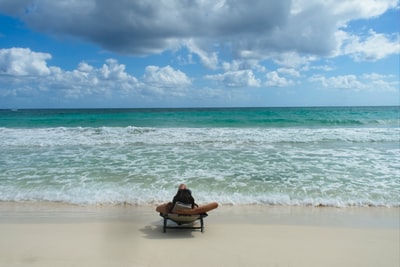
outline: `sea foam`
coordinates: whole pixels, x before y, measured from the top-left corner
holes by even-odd
[[[399,144],[400,128],[396,127],[395,108],[357,109],[356,119],[351,109],[327,108],[323,109],[280,109],[218,110],[128,111],[47,111],[43,114],[37,111],[18,111],[14,121],[0,114],[0,122],[6,122],[19,127],[0,127],[0,201],[50,201],[80,204],[118,204],[123,203],[140,204],[159,203],[171,200],[179,183],[187,183],[199,203],[216,201],[222,204],[293,205],[334,206],[338,207],[355,206],[377,206],[400,207],[400,179]]]

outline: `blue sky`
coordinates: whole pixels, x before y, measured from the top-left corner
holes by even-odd
[[[283,0],[279,1],[253,0],[208,0],[198,1],[166,0],[155,1],[143,0],[83,0],[79,1],[27,0],[14,1],[0,0],[0,108],[103,108],[180,107],[318,106],[365,105],[399,105],[399,55],[400,51],[399,30],[399,0]]]

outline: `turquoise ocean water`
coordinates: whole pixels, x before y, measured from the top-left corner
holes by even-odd
[[[164,202],[171,199],[179,183],[187,183],[199,203],[214,201],[224,204],[313,205],[342,206],[375,206],[400,207],[400,148],[399,107],[318,107],[312,108],[232,108],[210,109],[130,109],[46,110],[0,110],[0,201],[45,201],[81,204],[118,204],[122,203],[143,204]]]

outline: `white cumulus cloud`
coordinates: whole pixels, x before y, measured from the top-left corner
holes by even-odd
[[[343,54],[347,54],[354,58],[355,60],[360,61],[375,61],[386,57],[393,54],[400,54],[400,42],[399,35],[391,36],[386,35],[377,33],[373,30],[369,30],[368,35],[365,39],[359,36],[352,35],[348,35],[343,46]]]
[[[11,96],[26,96],[33,95],[37,96],[42,92],[46,92],[47,96],[56,98],[79,99],[86,96],[115,97],[126,95],[132,97],[142,97],[147,94],[154,96],[184,96],[186,93],[185,88],[189,87],[192,83],[190,78],[182,71],[173,69],[171,66],[160,67],[156,66],[146,66],[144,76],[140,79],[126,72],[126,66],[113,59],[108,59],[99,67],[94,66],[82,61],[74,70],[65,70],[56,66],[48,66],[47,61],[52,58],[50,54],[34,52],[29,49],[21,48],[12,48],[10,49],[0,49],[0,95],[4,97]]]
[[[47,64],[47,60],[51,59],[51,55],[47,53],[35,52],[32,51],[28,48],[11,48],[9,49],[0,49],[0,75],[11,75],[18,76],[37,75],[41,76],[50,74],[50,70]]]
[[[150,66],[146,67],[144,76],[144,80],[147,84],[158,87],[186,87],[191,85],[191,81],[186,74],[179,70],[174,70],[170,65],[163,67],[154,66]]]
[[[398,90],[399,83],[393,75],[385,75],[374,73],[365,74],[358,76],[353,74],[345,75],[341,75],[329,77],[326,77],[322,75],[315,75],[309,78],[309,82],[320,83],[323,87],[333,89],[361,90],[386,91],[394,91]]]
[[[276,71],[271,71],[273,72],[269,72],[266,74],[267,80],[265,84],[270,87],[284,87],[289,86],[294,84],[295,83],[291,80],[286,79],[285,77],[279,76],[278,72]]]

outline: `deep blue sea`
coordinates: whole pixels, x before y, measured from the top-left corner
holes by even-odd
[[[400,207],[400,107],[316,107],[311,108],[262,108],[132,109],[0,110],[0,201],[44,201],[80,204],[151,204],[164,202],[171,199],[180,183],[186,183],[192,190],[196,201],[200,203],[215,201],[223,204],[314,205],[342,207],[351,206],[373,206]]]

